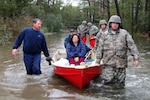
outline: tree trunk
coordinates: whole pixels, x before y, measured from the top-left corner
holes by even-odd
[[[115,1],[116,11],[118,16],[120,16],[120,11],[119,7],[118,0],[113,0]]]
[[[118,0],[114,0],[115,2],[116,10],[118,17],[119,15],[121,19],[120,13],[119,4],[118,5]],[[123,25],[122,22],[120,26],[122,29]]]
[[[148,25],[148,29],[150,32],[150,0],[146,0],[147,7],[146,5],[147,8],[146,11],[148,14],[148,18],[147,16],[148,19],[148,23],[149,21]]]
[[[135,10],[135,23],[134,24],[135,28],[135,32],[137,32],[138,24],[138,16],[140,3],[140,0],[137,0],[137,2]]]
[[[41,0],[37,0],[36,3],[36,5],[39,5],[43,2]]]
[[[92,22],[95,22],[95,19],[94,21],[96,13],[95,8],[94,8],[93,13],[93,17]],[[96,2],[94,2],[94,7],[96,6]]]
[[[134,5],[135,4],[131,3],[131,17],[132,21],[131,19],[131,24],[132,28],[131,26],[131,32],[134,33]]]
[[[108,20],[110,17],[110,4],[109,0],[107,0],[107,12]]]
[[[92,16],[93,18],[91,11],[92,10],[88,11],[89,15],[89,19],[92,23]],[[87,0],[89,6],[90,8],[91,4],[90,0]]]

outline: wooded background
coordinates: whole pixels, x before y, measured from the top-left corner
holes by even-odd
[[[122,20],[122,26],[132,33],[136,34],[137,33],[141,32],[150,31],[150,0],[80,0],[79,5],[80,6],[75,7],[70,4],[64,5],[63,0],[0,0],[0,34],[1,42],[12,36],[20,34],[19,33],[19,32],[22,28],[31,26],[32,20],[33,18],[37,17],[43,20],[43,24],[42,31],[47,32],[58,32],[62,29],[69,28],[75,28],[84,20],[91,22],[96,25],[98,26],[99,22],[99,20],[104,19],[108,21],[111,15],[115,14],[120,16]]]

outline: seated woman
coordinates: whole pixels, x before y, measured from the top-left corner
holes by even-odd
[[[74,29],[70,29],[70,31],[69,35],[65,38],[64,42],[64,46],[66,49],[67,44],[70,42],[71,38],[71,37],[73,34],[77,34],[75,30]],[[90,47],[85,44],[86,49],[86,53],[90,51],[91,50],[92,50]],[[83,42],[82,40],[81,42]]]
[[[67,45],[66,49],[67,55],[67,59],[68,59],[70,64],[77,65],[78,65],[83,62],[84,62],[84,60],[86,52],[86,48],[84,43],[82,42],[81,42],[80,38],[77,34],[73,34],[71,38],[69,43]]]

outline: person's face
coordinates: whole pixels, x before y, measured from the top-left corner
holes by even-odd
[[[38,31],[40,30],[42,23],[42,22],[38,20],[37,22],[33,24],[33,28]]]
[[[100,26],[102,30],[106,28],[106,26],[107,25],[103,24]]]
[[[86,23],[83,23],[84,26],[86,26]]]
[[[88,25],[88,28],[91,28],[91,25]]]
[[[78,40],[78,36],[74,35],[76,36],[72,36],[74,37],[72,39],[73,43],[78,43],[79,39]]]
[[[118,23],[117,23],[111,23],[111,26],[112,30],[116,31],[117,29],[118,31],[119,25]]]

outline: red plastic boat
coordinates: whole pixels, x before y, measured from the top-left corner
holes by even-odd
[[[53,62],[54,69],[54,73],[61,76],[75,86],[81,89],[82,89],[89,85],[91,80],[95,78],[95,77],[101,73],[101,66],[97,64],[92,64],[92,62],[85,62],[85,64],[84,65],[80,65],[76,66],[65,65],[66,61],[66,59],[62,58],[64,59],[60,59],[60,56],[58,56],[58,54],[61,55],[62,56],[63,54],[61,53],[65,51],[59,50],[61,51],[57,51],[53,57],[53,59],[55,59],[54,64]],[[60,63],[55,63],[55,62],[59,61],[60,60],[61,60]],[[58,59],[59,57],[59,60]]]
[[[54,66],[54,70],[55,74],[61,75],[61,76],[74,85],[81,89],[82,89],[87,86],[89,85],[90,81],[94,78],[99,74],[100,74],[101,70],[101,67],[99,66],[94,66],[86,68],[79,69],[77,68],[68,68],[60,66]]]

